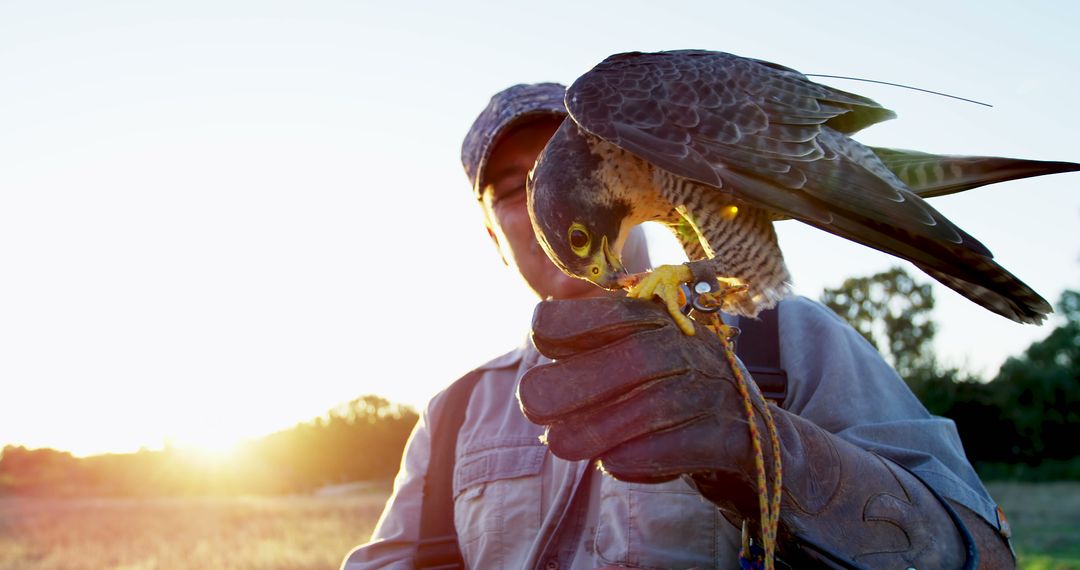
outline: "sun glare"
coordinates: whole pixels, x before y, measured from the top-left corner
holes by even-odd
[[[210,464],[218,464],[230,461],[236,456],[239,449],[244,440],[236,438],[217,436],[210,434],[205,437],[191,437],[172,439],[167,442],[166,447],[183,452],[184,455],[199,463]]]

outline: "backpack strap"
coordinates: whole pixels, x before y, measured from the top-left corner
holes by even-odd
[[[736,354],[744,364],[766,399],[772,400],[782,407],[787,394],[787,373],[781,366],[780,355],[778,318],[778,307],[760,312],[757,319],[740,318],[738,324],[740,332],[736,340]]]
[[[453,515],[453,477],[458,434],[463,423],[470,398],[477,383],[483,374],[483,370],[474,370],[452,384],[445,393],[439,415],[435,419],[430,429],[431,449],[428,468],[425,477],[420,518],[420,533],[413,565],[418,569],[437,570],[457,570],[465,567],[458,544]]]

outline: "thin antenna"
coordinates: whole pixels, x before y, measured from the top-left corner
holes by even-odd
[[[880,84],[909,89],[951,98],[992,108],[993,105],[975,100],[921,88],[895,83],[883,81],[843,76],[820,74],[803,74],[812,77],[816,77],[851,80],[867,82]]]

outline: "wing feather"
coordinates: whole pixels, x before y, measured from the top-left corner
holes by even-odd
[[[692,50],[649,54],[633,53],[613,55],[574,82],[567,92],[566,105],[571,117],[584,130],[678,176],[693,180],[772,212],[776,218],[792,217],[840,236],[915,262],[937,279],[993,310],[1023,322],[1039,321],[1049,309],[1044,300],[992,260],[991,252],[920,198],[906,183],[909,171],[920,176],[926,156],[866,147],[846,136],[895,115],[872,100],[810,81],[801,73],[779,65],[723,53]],[[945,194],[992,181],[955,176],[923,187],[927,195]],[[999,179],[1038,174],[1030,167],[1020,176],[1006,171]],[[1067,170],[1059,163],[1046,171]],[[955,170],[966,165],[943,163]]]
[[[872,152],[844,135],[894,115],[870,99],[815,83],[790,68],[718,52],[680,51],[651,54],[634,53],[612,56],[578,79],[567,91],[567,106],[571,116],[583,129],[673,173],[736,194],[744,200],[876,248],[897,251],[882,241],[890,231],[906,239],[931,240],[968,248],[989,257],[989,250],[958,228],[910,190],[882,164]],[[843,229],[822,222],[831,218],[830,212],[847,221]],[[859,225],[872,222],[875,230],[859,231]]]

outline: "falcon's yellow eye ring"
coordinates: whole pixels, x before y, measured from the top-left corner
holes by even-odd
[[[591,241],[591,237],[587,229],[580,222],[574,222],[571,226],[568,232],[569,243],[574,254],[580,257],[587,257],[590,250]]]

